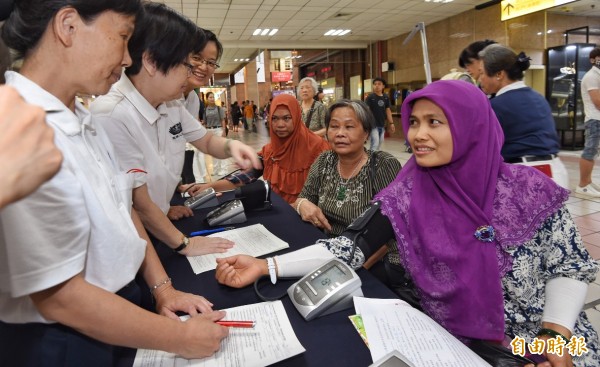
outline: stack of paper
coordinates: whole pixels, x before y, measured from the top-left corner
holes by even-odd
[[[188,366],[209,367],[258,367],[267,366],[304,352],[304,348],[300,343],[293,330],[281,301],[248,305],[227,309],[227,317],[223,320],[247,320],[256,322],[256,326],[252,329],[238,328],[230,328],[228,337],[222,342],[221,349],[212,357],[190,360],[179,357],[174,354],[161,351],[141,349],[137,351],[133,367],[169,366],[178,367]]]
[[[407,359],[407,363],[416,367],[432,367],[436,366],[455,367],[476,367],[491,366],[427,315],[398,299],[371,299],[359,297],[354,297],[354,302],[356,313],[361,315],[373,361],[377,361],[394,350],[399,351],[401,355]]]
[[[244,254],[256,257],[268,254],[283,249],[288,248],[289,244],[269,232],[261,223],[236,229],[215,233],[207,237],[220,237],[230,240],[235,243],[234,247],[230,249],[225,253],[219,254],[209,254],[191,257],[187,257],[195,274],[212,270],[216,268],[216,258],[222,258],[240,254]]]

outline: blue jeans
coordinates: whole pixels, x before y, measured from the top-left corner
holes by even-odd
[[[598,154],[598,150],[600,142],[600,120],[591,119],[585,122],[585,143],[581,158],[591,161],[593,161]]]
[[[379,150],[380,147],[384,139],[385,128],[383,127],[377,127],[371,131],[370,136],[370,150],[375,151]]]

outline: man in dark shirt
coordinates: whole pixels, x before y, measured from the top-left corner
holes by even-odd
[[[373,81],[373,92],[367,97],[366,102],[375,118],[376,126],[371,132],[370,137],[370,149],[374,151],[379,150],[380,146],[384,139],[385,128],[389,126],[391,134],[395,131],[390,106],[390,101],[388,96],[383,91],[386,85],[385,79],[380,78],[375,78]]]

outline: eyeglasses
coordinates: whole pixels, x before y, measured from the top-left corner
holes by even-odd
[[[213,69],[216,69],[220,67],[221,66],[217,63],[213,61],[202,59],[194,59],[194,61],[198,63],[196,66],[197,67],[201,65],[204,65]]]
[[[182,66],[183,65],[186,67],[187,71],[187,75],[188,77],[191,76],[194,68],[194,66],[186,62],[182,62]]]
[[[286,123],[292,120],[292,116],[291,115],[287,115],[285,116],[272,116],[271,119],[272,122],[276,122],[280,120],[286,122]]]

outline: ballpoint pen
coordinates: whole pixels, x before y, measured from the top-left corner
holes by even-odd
[[[224,231],[230,230],[236,228],[234,227],[220,227],[216,228],[204,230],[193,232],[190,235],[190,237],[205,235],[219,232]]]
[[[228,327],[243,328],[254,328],[256,323],[255,321],[238,321],[222,320],[220,321],[216,321],[217,324]]]

